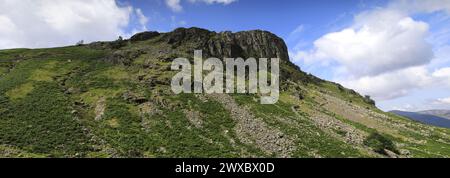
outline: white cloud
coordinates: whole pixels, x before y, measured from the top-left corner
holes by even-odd
[[[445,11],[445,12],[450,14],[450,0],[397,0],[390,4],[390,8],[399,9],[401,9],[409,12],[410,13],[424,12],[425,13],[432,13],[438,11]]]
[[[170,24],[172,28],[176,28],[184,26],[188,23],[187,22],[183,20],[178,20],[176,16],[171,16],[171,24]]]
[[[170,9],[171,7],[171,10],[175,12],[179,12],[182,11],[183,7],[182,9],[181,3],[180,5],[181,0],[165,0],[166,4]]]
[[[440,11],[446,12],[444,20],[450,15],[450,0],[440,1],[418,1],[412,0],[410,1],[395,1],[389,4],[384,8],[377,8],[356,14],[352,24],[341,30],[326,34],[314,41],[312,49],[306,50],[295,50],[291,52],[293,61],[298,64],[302,64],[307,68],[311,66],[322,66],[324,70],[330,70],[331,79],[338,82],[363,94],[371,95],[377,100],[385,101],[408,95],[415,90],[425,91],[434,87],[438,87],[445,90],[445,86],[450,89],[450,68],[446,67],[450,62],[449,54],[447,45],[448,29],[440,30],[436,33],[430,34],[429,24],[412,18],[412,15],[419,13],[428,13]],[[429,71],[436,69],[435,73]]]
[[[446,98],[441,98],[437,99],[437,101],[438,103],[450,105],[450,97]]]
[[[5,33],[11,33],[17,30],[15,25],[11,20],[11,19],[6,16],[1,15],[0,18],[0,24],[2,24],[2,28],[0,28],[0,33],[4,34]]]
[[[413,111],[418,110],[418,107],[414,105],[408,104],[400,106],[395,106],[391,109],[389,110],[393,110],[406,111]]]
[[[443,67],[441,66],[450,66],[450,45],[442,45],[444,46],[435,47],[434,51],[435,57],[428,66],[431,70],[435,70],[441,68]]]
[[[16,26],[11,20],[11,19],[6,16],[0,15],[0,49],[5,47],[12,46],[18,46],[18,44],[11,38],[18,38],[19,36],[19,34],[14,33],[18,31],[18,30]],[[8,37],[9,35],[9,39]]]
[[[450,77],[450,67],[445,67],[447,68],[443,68],[439,69],[434,72],[433,71],[433,76],[438,77]]]
[[[289,35],[286,40],[288,41],[286,42],[289,42],[297,40],[301,37],[301,34],[305,31],[306,27],[305,25],[300,25],[296,27]],[[297,44],[296,47],[297,49],[301,47],[301,45]]]
[[[179,12],[183,10],[183,8],[181,4],[181,0],[165,0],[166,4],[171,10],[175,12]],[[193,3],[202,2],[208,4],[220,4],[227,5],[236,1],[238,0],[188,0],[188,2]]]
[[[148,19],[143,13],[141,9],[140,8],[136,8],[136,14],[138,18],[139,22],[139,25],[140,23],[142,29],[147,30],[147,27],[146,26],[149,20]]]
[[[305,26],[304,25],[300,25],[295,28],[297,29],[293,29],[295,30],[291,32],[289,36],[292,37],[298,35],[298,34],[303,32],[305,28]]]
[[[130,15],[133,15],[131,19],[136,21],[133,25],[132,23],[133,27],[132,30],[126,33],[122,33],[121,36],[125,38],[129,38],[135,34],[144,31],[148,31],[147,24],[149,23],[149,19],[148,17],[144,15],[143,11],[139,8],[134,8],[134,13]]]
[[[204,2],[208,4],[213,4],[215,3],[222,4],[226,5],[236,1],[238,0],[188,0],[193,3],[198,2]]]
[[[87,42],[101,40],[112,40],[125,33],[124,30],[129,23],[130,17],[134,12],[132,6],[120,6],[113,0],[22,0],[18,1],[14,0],[0,0],[0,48],[33,47],[48,47],[75,44],[74,43],[82,39]],[[143,23],[145,19],[140,17]]]
[[[355,22],[353,26],[340,31],[326,34],[314,42],[315,47],[312,51],[297,53],[306,60],[310,62],[316,60],[333,60],[344,66],[351,75],[358,76],[371,76],[381,74],[387,72],[428,63],[432,59],[433,55],[431,45],[426,42],[425,38],[428,31],[428,26],[426,23],[414,20],[409,17],[405,17],[402,13],[390,10],[376,10],[374,11],[362,13],[355,17]]]
[[[346,87],[354,89],[372,97],[377,100],[387,100],[407,95],[411,91],[420,88],[428,86],[433,83],[433,78],[429,74],[425,67],[421,66],[417,67],[412,67],[392,72],[390,72],[375,76],[365,76],[360,78],[354,79],[345,78],[343,79],[338,79],[338,82],[342,84]]]
[[[435,83],[438,85],[445,87],[448,87],[450,90],[450,67],[443,67],[445,68],[441,68],[433,72],[432,75],[435,79]]]

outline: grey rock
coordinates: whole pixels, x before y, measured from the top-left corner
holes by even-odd
[[[288,62],[289,60],[287,47],[282,39],[275,35],[267,31],[258,30],[246,31],[234,33],[227,31],[218,33],[198,28],[179,28],[171,32],[165,34],[163,38],[169,43],[177,47],[187,43],[197,49],[202,49],[206,57],[216,57],[220,58],[231,57],[240,57],[247,58],[251,57],[258,58],[272,58],[276,57]]]
[[[143,41],[151,39],[160,35],[160,33],[153,31],[147,31],[145,32],[138,33],[134,35],[130,38],[131,43],[132,42]]]
[[[106,61],[114,63],[114,64],[131,65],[134,59],[138,58],[140,55],[145,54],[145,51],[141,50],[118,50],[109,55],[105,58],[103,59]]]

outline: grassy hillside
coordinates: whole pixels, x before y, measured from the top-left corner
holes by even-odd
[[[301,71],[286,59],[281,62],[282,79],[280,101],[273,105],[260,105],[258,94],[188,94],[174,95],[170,89],[170,81],[175,72],[170,70],[171,60],[176,57],[192,57],[193,50],[216,38],[222,39],[227,35],[188,29],[181,29],[183,35],[178,37],[176,32],[123,41],[102,42],[79,46],[45,49],[17,49],[0,51],[0,129],[0,157],[7,157],[450,157],[450,130],[424,125],[377,109],[370,100],[337,84],[322,80]],[[244,57],[251,55],[248,51],[243,51]],[[214,56],[212,52],[206,55]]]

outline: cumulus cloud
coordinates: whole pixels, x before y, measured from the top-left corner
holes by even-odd
[[[426,66],[419,66],[417,67],[410,67],[392,72],[388,72],[374,76],[367,76],[356,78],[345,77],[340,79],[334,79],[338,82],[342,84],[346,87],[351,88],[371,96],[377,100],[384,101],[408,95],[412,91],[418,89],[441,88],[450,88],[450,67],[441,68],[433,72],[429,71]]]
[[[144,31],[148,31],[147,25],[149,22],[149,18],[146,16],[144,14],[141,8],[134,8],[133,12],[130,17],[130,21],[132,21],[134,22],[130,25],[128,25],[133,27],[128,33],[124,32],[121,33],[121,36],[125,38],[129,38],[135,34]]]
[[[441,98],[437,99],[435,103],[437,104],[448,105],[446,106],[450,105],[450,97],[446,98]]]
[[[356,16],[355,23],[352,27],[344,29],[340,31],[327,34],[323,36],[314,42],[315,48],[311,51],[306,52],[302,51],[298,53],[299,57],[310,62],[314,60],[333,60],[344,66],[350,74],[357,76],[371,76],[409,67],[429,63],[433,56],[431,45],[426,42],[425,38],[428,31],[428,26],[426,23],[414,20],[409,17],[405,17],[402,13],[390,10],[374,10],[376,11],[366,12]]]
[[[288,43],[290,41],[298,40],[301,36],[301,35],[305,30],[306,26],[304,25],[300,25],[296,27],[289,35],[287,39]]]
[[[337,79],[339,83],[343,84],[346,87],[351,88],[364,93],[371,96],[377,100],[387,100],[407,95],[410,91],[419,88],[428,86],[433,83],[433,78],[429,74],[426,68],[422,66],[417,67],[412,67],[392,72],[390,72],[375,76],[365,76],[360,78],[352,79],[347,78],[343,79]]]
[[[182,9],[181,3],[180,5],[181,0],[165,0],[166,4],[171,10],[175,12],[179,12],[182,11],[183,7]]]
[[[438,69],[432,73],[432,76],[436,79],[435,83],[438,85],[450,88],[450,67],[446,67]]]
[[[441,46],[435,47],[434,51],[435,57],[428,66],[431,70],[435,70],[441,68],[443,67],[441,66],[450,66],[450,45],[445,45]],[[450,39],[447,41],[450,42]],[[450,32],[449,30],[449,34],[450,36]]]
[[[218,3],[220,4],[224,4],[226,5],[236,1],[238,0],[188,0],[193,3],[198,2],[204,2],[208,4]]]
[[[415,111],[419,110],[419,107],[415,105],[407,104],[406,105],[398,106],[391,107],[393,108],[389,110],[392,110],[407,111]]]
[[[450,67],[445,67],[447,68],[443,68],[439,69],[434,72],[433,71],[433,76],[438,77],[450,77]]]
[[[148,19],[143,13],[141,9],[139,8],[136,9],[136,14],[138,18],[139,22],[139,25],[140,23],[142,29],[147,30],[147,27],[146,26],[149,20]]]
[[[183,8],[181,4],[181,0],[165,0],[166,4],[171,10],[175,12],[179,12],[183,10]],[[188,2],[193,3],[202,2],[208,4],[221,4],[226,5],[234,2],[238,0],[187,0]]]
[[[444,11],[449,14],[450,14],[450,0],[397,0],[390,4],[390,8],[399,9],[401,9],[410,13],[422,12],[427,13],[432,13],[438,11]]]
[[[120,6],[113,0],[23,0],[19,1],[13,0],[0,0],[0,48],[35,47],[49,47],[73,44],[80,40],[88,41],[108,40],[112,40],[125,33],[124,30],[130,22],[130,18],[135,11],[132,6]],[[147,23],[148,19],[146,19],[141,10],[136,10],[137,15],[140,19],[140,23]]]
[[[20,38],[21,35],[19,33],[15,33],[18,31],[17,27],[8,16],[0,15],[0,49],[2,48],[19,46],[19,44],[13,39]]]
[[[308,50],[299,50],[291,52],[293,62],[305,65],[305,67],[318,65],[332,71],[332,80],[336,81],[363,94],[371,95],[377,100],[389,100],[407,95],[416,89],[424,89],[436,86],[445,86],[450,87],[450,69],[444,67],[450,60],[446,57],[448,53],[443,46],[434,46],[433,39],[430,40],[429,36],[436,37],[436,34],[430,34],[429,23],[412,18],[413,13],[428,13],[440,11],[450,14],[450,0],[438,1],[433,0],[427,1],[404,1],[400,0],[392,2],[383,8],[377,8],[356,14],[351,25],[338,31],[327,33],[313,42],[313,47]],[[446,39],[440,37],[448,33],[438,35],[439,39]],[[429,70],[437,69],[434,73]],[[436,57],[433,52],[438,52]]]

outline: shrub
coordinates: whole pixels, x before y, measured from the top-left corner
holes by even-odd
[[[364,102],[365,102],[371,105],[375,105],[376,104],[374,100],[372,99],[371,98],[369,95],[365,95],[364,98]]]
[[[126,46],[127,43],[124,39],[123,41],[123,37],[119,36],[120,37],[116,40],[110,43],[112,49],[118,49],[124,46]]]
[[[77,41],[76,46],[83,46],[84,44],[84,40],[82,40],[78,42]]]
[[[398,153],[394,143],[388,138],[376,132],[372,133],[364,140],[364,145],[371,147],[375,152],[387,155],[385,149],[388,150]]]

